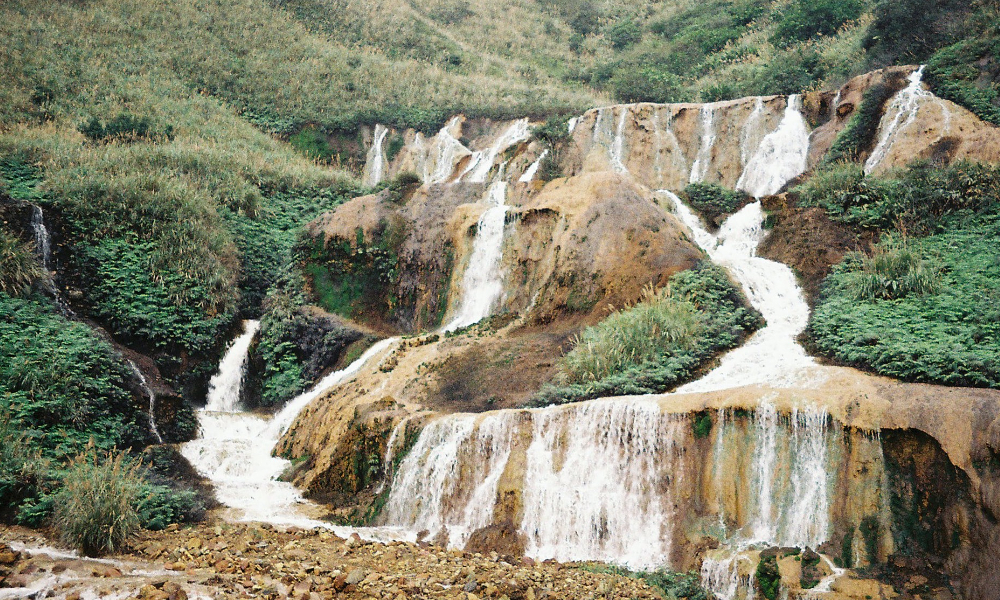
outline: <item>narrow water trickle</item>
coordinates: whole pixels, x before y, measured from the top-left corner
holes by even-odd
[[[243,322],[243,331],[231,344],[225,353],[216,374],[211,378],[205,410],[215,412],[233,412],[238,410],[242,385],[245,375],[249,349],[254,337],[260,326],[260,321],[254,320],[248,320]]]
[[[365,184],[372,187],[380,183],[385,176],[385,153],[383,147],[384,142],[389,130],[381,124],[377,124],[375,128],[372,147],[369,149],[366,161],[367,169],[367,173],[365,179]]]
[[[148,399],[148,421],[151,431],[158,443],[162,444],[164,441],[158,429],[155,419],[156,394],[149,385],[147,380],[142,372],[136,364],[131,360],[125,360],[140,383],[140,385]]]
[[[888,154],[893,144],[900,134],[915,120],[923,100],[934,96],[931,92],[924,87],[922,80],[923,72],[926,65],[922,65],[908,76],[908,85],[894,96],[890,104],[884,113],[879,126],[880,135],[878,143],[865,163],[864,170],[866,174],[873,172]]]
[[[549,149],[544,149],[542,153],[538,157],[525,171],[519,179],[519,183],[530,183],[534,178],[542,162],[549,154]]]
[[[514,122],[485,150],[473,152],[467,167],[456,180],[477,183],[485,182],[497,159],[502,153],[512,146],[527,139],[530,135],[529,120],[525,118]]]
[[[620,114],[618,119],[614,137],[609,151],[612,167],[617,173],[624,174],[629,172],[624,163],[624,157],[625,137],[624,132],[626,121],[629,115],[629,108],[624,106],[620,110]]]
[[[689,183],[698,183],[703,181],[707,175],[711,164],[713,148],[715,144],[716,136],[714,121],[715,117],[715,106],[711,104],[704,104],[701,109],[700,115],[701,119],[701,135],[699,149],[695,160],[692,166],[689,178]]]

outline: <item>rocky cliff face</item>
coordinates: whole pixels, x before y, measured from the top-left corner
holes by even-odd
[[[516,406],[553,373],[554,363],[574,331],[637,297],[644,284],[659,285],[703,256],[656,189],[679,190],[691,182],[710,182],[770,195],[820,163],[859,109],[865,91],[879,84],[891,89],[875,135],[858,149],[868,171],[876,174],[918,158],[1000,160],[999,131],[921,88],[915,68],[898,68],[860,76],[836,91],[745,99],[702,105],[622,105],[592,110],[571,121],[558,155],[564,177],[544,183],[533,178],[546,145],[530,137],[527,121],[471,123],[457,116],[435,137],[376,128],[366,174],[372,183],[412,170],[425,184],[397,198],[390,191],[354,200],[314,223],[308,231],[319,247],[356,246],[392,226],[403,232],[396,245],[401,267],[389,290],[405,309],[363,316],[388,330],[418,333],[447,322],[465,293],[462,274],[478,265],[473,260],[480,221],[503,187],[502,292],[492,307],[493,319],[462,335],[422,335],[397,342],[386,359],[306,408],[279,445],[282,454],[310,457],[294,477],[298,485],[343,507],[362,497],[384,507],[380,522],[421,531],[451,545],[480,547],[493,538],[538,558],[595,558],[644,567],[696,568],[728,600],[752,579],[754,565],[772,563],[795,595],[815,584],[839,598],[883,596],[887,589],[846,576],[835,565],[896,573],[938,572],[937,579],[900,583],[896,589],[958,592],[965,598],[995,598],[998,587],[991,561],[1000,551],[1000,394],[990,391],[903,384],[845,369],[815,367],[811,377],[793,386],[744,387],[717,392],[599,401],[542,410],[488,410]],[[849,244],[819,216],[795,211],[783,223],[791,231],[815,231],[816,240],[791,240],[789,233],[763,249],[797,266],[814,284]],[[806,546],[823,554],[825,562],[765,550],[767,546]],[[359,477],[355,468],[361,456],[381,464],[377,476]],[[769,210],[784,210],[780,196],[764,202]]]

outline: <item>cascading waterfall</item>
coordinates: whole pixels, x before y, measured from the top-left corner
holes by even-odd
[[[743,165],[747,165],[752,157],[759,144],[759,134],[764,115],[764,103],[762,97],[756,97],[754,103],[754,108],[748,118],[743,128],[740,141],[740,151],[741,161]]]
[[[419,150],[422,157],[419,164],[423,182],[428,185],[445,182],[452,176],[457,156],[470,154],[468,149],[450,132],[459,126],[461,119],[460,115],[451,119],[434,137],[429,143],[417,132],[414,144]]]
[[[148,421],[151,433],[161,445],[164,441],[159,432],[155,419],[155,414],[156,394],[149,385],[147,380],[142,372],[136,364],[131,360],[126,360],[134,374],[140,383],[140,385],[148,399]]]
[[[243,379],[245,375],[249,349],[254,337],[260,326],[260,321],[254,320],[248,320],[243,322],[243,331],[232,343],[226,351],[216,374],[211,378],[205,410],[213,412],[233,412],[238,410]]]
[[[457,180],[478,183],[485,182],[487,177],[494,166],[498,157],[505,151],[512,146],[527,139],[530,135],[529,120],[525,118],[514,122],[485,150],[472,153],[468,166],[460,175]]]
[[[577,125],[581,118],[582,117],[574,117],[569,119],[567,123],[567,133],[571,135],[574,131]]]
[[[624,174],[629,172],[624,163],[624,151],[625,141],[624,130],[629,111],[627,107],[622,107],[618,119],[614,137],[609,152],[612,167],[617,173]]]
[[[389,131],[384,125],[377,124],[375,128],[372,147],[369,149],[366,160],[366,164],[368,167],[368,172],[365,179],[365,184],[369,186],[374,186],[381,182],[385,175],[385,154],[383,148],[384,141]]]
[[[763,138],[752,157],[746,165],[736,185],[737,189],[745,191],[755,198],[777,193],[786,183],[806,170],[809,147],[809,129],[805,119],[801,113],[801,97],[797,95],[788,96],[787,105],[782,119],[777,128]]]
[[[715,104],[706,104],[702,106],[700,114],[701,118],[701,135],[699,149],[695,160],[692,166],[689,179],[689,183],[695,183],[702,182],[708,173],[712,158],[712,152],[716,139],[716,135],[714,122],[715,114]]]
[[[908,85],[902,90],[896,94],[883,116],[879,126],[881,133],[878,143],[866,161],[863,170],[868,174],[875,170],[884,159],[900,134],[915,120],[922,101],[934,95],[922,85],[922,77],[925,65],[921,65],[918,69],[908,76]]]
[[[530,183],[534,178],[542,162],[549,154],[549,149],[544,149],[542,153],[538,157],[525,171],[518,180],[521,183]]]
[[[369,361],[382,354],[399,339],[389,338],[376,343],[348,367],[328,375],[308,391],[288,402],[282,410],[269,419],[250,413],[240,411],[220,394],[216,403],[198,411],[200,434],[198,438],[181,446],[182,453],[201,474],[213,481],[217,498],[222,504],[239,511],[241,519],[308,526],[326,526],[321,522],[309,519],[306,512],[311,505],[292,484],[275,480],[291,463],[271,454],[275,445],[300,412],[312,401],[333,387],[350,379]],[[242,378],[246,360],[245,354],[249,346],[247,330],[253,327],[248,324],[240,338],[230,349],[225,360],[228,369],[240,369],[239,377],[227,377],[236,389],[230,388],[225,395],[226,399],[239,397],[239,382]]]
[[[480,217],[470,259],[464,271],[461,289],[461,300],[454,316],[443,329],[447,332],[473,325],[489,315],[503,294],[502,251],[507,210],[506,199],[506,183],[503,179],[503,165],[496,179],[489,187],[484,200],[488,207]]]
[[[50,273],[50,267],[51,245],[49,232],[44,222],[44,215],[41,207],[33,204],[32,209],[31,223],[36,251],[46,273]]]

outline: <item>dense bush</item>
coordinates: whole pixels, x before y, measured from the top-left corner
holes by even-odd
[[[596,326],[585,329],[570,352],[563,359],[561,373],[553,383],[545,386],[533,399],[536,404],[562,403],[606,396],[665,392],[691,377],[718,353],[736,346],[763,324],[760,315],[747,307],[745,299],[721,268],[709,263],[701,263],[695,268],[678,274],[671,278],[666,289],[648,293],[642,302],[613,314]]]
[[[858,275],[864,264],[853,258],[835,267],[825,283],[822,298],[814,310],[808,332],[811,344],[815,350],[840,362],[904,380],[954,385],[1000,387],[1000,257],[996,245],[1000,228],[996,217],[983,217],[984,223],[963,225],[922,239],[910,239],[908,251],[916,255],[916,260],[933,263],[941,269],[934,286],[920,286],[919,293],[899,294],[867,293],[859,300]],[[879,251],[892,252],[890,240]]]
[[[79,128],[81,132],[92,141],[105,142],[113,140],[125,143],[143,140],[163,140],[168,141],[173,138],[173,127],[168,125],[161,131],[157,131],[151,120],[145,117],[138,117],[130,113],[123,112],[105,123],[95,117]]]
[[[963,34],[964,18],[972,4],[966,0],[877,0],[874,11],[875,18],[869,30],[864,44],[879,64],[924,62],[934,50],[954,41],[954,36]]]
[[[91,449],[70,462],[63,477],[62,487],[56,495],[54,506],[53,525],[62,541],[90,555],[118,552],[124,548],[128,540],[141,527],[137,508],[142,490],[142,478],[138,466],[123,453],[99,453]]]
[[[912,294],[921,295],[937,292],[939,274],[922,259],[914,249],[910,247],[905,238],[900,240],[890,236],[885,239],[868,254],[861,253],[852,255],[845,259],[843,268],[848,270],[850,274],[844,281],[845,288],[859,300],[875,301],[880,299],[893,300]]]
[[[772,40],[776,45],[785,46],[821,35],[828,36],[835,34],[844,23],[859,18],[864,8],[864,3],[860,0],[794,0],[782,10]]]
[[[605,35],[612,47],[619,50],[624,49],[640,41],[642,36],[642,28],[632,20],[625,20],[616,22],[606,29]]]
[[[929,59],[924,78],[935,94],[965,107],[982,119],[995,125],[1000,125],[1000,79],[996,59],[1000,54],[1000,12],[995,7],[976,19],[973,26],[979,33],[978,37],[964,40],[939,50]]]
[[[956,221],[984,212],[995,211],[1000,205],[1000,167],[976,163],[960,162],[944,167],[938,167],[926,162],[916,162],[906,169],[894,172],[882,178],[866,177],[859,165],[849,164],[837,165],[820,173],[795,189],[803,206],[821,206],[835,219],[857,228],[880,231],[900,228],[912,235],[922,235],[946,229]]]
[[[699,213],[711,227],[718,227],[727,216],[738,211],[751,200],[745,192],[734,190],[730,190],[720,185],[712,183],[694,183],[689,185],[683,190],[682,194],[686,199],[686,203]]]

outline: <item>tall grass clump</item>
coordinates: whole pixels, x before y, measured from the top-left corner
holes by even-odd
[[[136,508],[140,497],[143,481],[138,463],[131,461],[124,452],[99,453],[92,447],[74,459],[68,466],[63,481],[63,486],[56,496],[53,524],[61,540],[90,556],[121,551],[140,526],[139,514]]]
[[[580,383],[600,380],[629,366],[653,359],[662,353],[683,351],[691,345],[704,326],[702,318],[691,302],[671,296],[669,288],[655,289],[651,286],[644,289],[642,300],[635,305],[615,313],[596,326],[587,328],[574,341],[574,349],[564,357],[563,367],[568,383]]]
[[[42,276],[42,271],[31,248],[15,236],[4,229],[0,228],[0,291],[11,296],[17,296],[28,290],[32,283]]]
[[[889,238],[877,246],[869,253],[858,253],[848,260],[857,266],[846,283],[857,299],[862,300],[897,299],[911,294],[920,295],[934,293],[939,288],[939,274],[924,261],[917,251],[910,247],[904,238]]]

